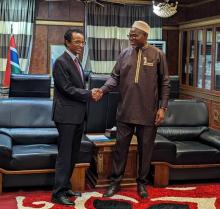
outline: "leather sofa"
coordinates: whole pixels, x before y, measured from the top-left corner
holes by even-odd
[[[0,99],[0,193],[3,187],[21,186],[48,185],[53,185],[54,166],[56,154],[56,139],[58,134],[53,122],[51,120],[51,100],[44,98],[11,98],[7,99]],[[220,133],[209,129],[208,125],[209,117],[207,108],[204,102],[193,100],[170,100],[167,115],[165,122],[159,127],[155,142],[152,160],[152,172],[154,176],[154,183],[158,186],[167,186],[170,180],[202,179],[211,178],[216,178],[220,176]],[[117,109],[117,104],[120,97],[117,88],[106,96],[98,103],[90,101],[88,105],[88,116],[84,131],[91,133],[103,133],[106,128],[111,128],[116,124],[115,117]],[[79,174],[82,169],[84,174],[86,169],[89,165],[92,155],[93,143],[84,139],[82,142],[79,160],[77,167]],[[88,88],[101,87],[109,76],[91,75],[89,77]],[[83,180],[79,181],[78,178],[72,178],[78,180],[75,185],[85,181]],[[84,185],[78,187],[83,188]]]
[[[171,99],[169,102],[165,121],[158,129],[152,157],[152,168],[151,170],[154,177],[154,185],[162,187],[168,185],[169,180],[185,180],[219,178],[220,174],[220,132],[209,129],[209,116],[207,107],[205,103],[201,101],[191,100],[185,100]],[[117,109],[117,104],[120,96],[116,88],[115,90],[107,95],[99,103],[90,102],[89,107],[89,114],[87,126],[86,125],[87,132],[94,130],[97,132],[102,132],[107,128],[111,128],[116,124],[115,117]],[[89,78],[89,88],[99,87],[103,85],[108,76],[93,75],[91,74]],[[171,91],[176,93],[171,97],[179,95],[175,89],[179,82],[175,76],[172,83],[171,81]]]
[[[51,119],[52,103],[52,99],[40,98],[7,98],[9,99],[2,98],[0,101],[0,194],[2,191],[2,187],[29,186],[53,185],[54,181],[54,169],[57,152],[57,139],[58,133],[54,123]],[[85,189],[85,170],[89,167],[92,155],[93,147],[93,142],[83,139],[81,144],[80,153],[77,164],[71,179],[74,189],[81,190]]]

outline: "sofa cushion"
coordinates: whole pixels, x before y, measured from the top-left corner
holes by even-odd
[[[168,109],[164,123],[161,124],[161,126],[170,127],[190,127],[207,126],[208,128],[208,110],[206,105],[204,102],[195,100],[170,100],[168,104]]]
[[[157,131],[157,133],[163,136],[168,138],[170,140],[178,140],[176,141],[188,140],[192,141],[193,140],[198,140],[200,135],[201,134],[205,131],[208,130],[208,127],[202,126],[198,126],[200,127],[159,127]]]
[[[0,111],[0,127],[10,127],[11,119],[11,113],[10,115],[11,108],[10,104],[11,104],[10,100],[6,99],[0,99],[0,108],[1,106]]]
[[[4,168],[6,168],[11,170],[15,170],[44,169],[54,168],[55,166],[56,159],[57,153],[57,145],[55,144],[32,144],[30,145],[14,145],[12,149],[12,159],[10,163],[11,164]],[[90,163],[91,161],[93,150],[93,144],[90,140],[86,139],[82,139],[79,155],[77,162],[78,163]]]
[[[81,143],[79,155],[77,161],[77,163],[90,163],[93,155],[93,150],[94,146],[93,142],[83,136]]]
[[[34,144],[32,145],[17,145],[13,146],[12,159],[8,168],[8,169],[15,170],[44,169],[54,168],[56,159],[57,151],[57,146],[54,144]]]
[[[12,157],[12,141],[11,137],[4,133],[1,133],[0,131],[0,167],[5,167],[10,161]]]
[[[210,130],[208,130],[204,132],[200,135],[200,140],[201,142],[210,146],[212,146],[220,150],[220,133],[214,130],[208,129]]]
[[[18,127],[22,128],[26,127],[31,128],[36,128],[43,127],[47,128],[51,127],[55,127],[55,123],[51,120],[52,116],[52,100],[50,99],[34,98],[36,99],[26,98],[11,98],[7,99],[3,98],[5,99],[0,99],[0,116],[1,114],[0,121],[0,127],[3,128],[14,128]]]
[[[192,165],[199,164],[210,164],[219,163],[220,157],[219,159],[219,154],[220,154],[219,150],[211,146],[195,141],[174,141],[174,142],[176,145],[177,149],[177,153],[176,157],[175,164],[194,164]]]
[[[154,161],[167,162],[172,163],[175,158],[176,154],[176,146],[173,142],[162,136],[158,134],[157,133],[155,140],[153,152],[152,157],[152,161]]]
[[[10,134],[13,139],[13,145],[17,145],[40,144],[56,144],[58,135],[58,132],[56,128],[42,128],[38,127],[40,128],[14,128],[8,129],[8,133]]]

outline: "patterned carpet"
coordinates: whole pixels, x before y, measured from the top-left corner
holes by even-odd
[[[160,188],[148,187],[149,198],[142,200],[137,195],[135,188],[127,189],[123,189],[116,195],[111,198],[102,198],[103,190],[90,191],[83,193],[82,197],[72,198],[76,203],[75,207],[67,207],[54,204],[50,202],[51,195],[50,191],[38,191],[7,192],[0,196],[0,208],[3,209],[65,209],[69,208],[82,209],[220,209],[220,183],[216,184],[199,184],[195,185],[179,186],[172,186],[165,188]]]

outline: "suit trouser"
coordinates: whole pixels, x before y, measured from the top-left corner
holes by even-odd
[[[149,172],[151,158],[153,150],[156,133],[157,128],[155,127],[157,126],[148,126],[132,124],[125,123],[117,121],[117,140],[115,145],[113,154],[112,173],[110,177],[111,181],[111,184],[115,184],[120,183],[121,180],[124,174],[129,150],[130,143],[133,135],[136,129],[137,140],[138,144],[138,150],[139,162],[137,182],[139,184],[147,184],[147,176]]]
[[[84,125],[82,124],[68,124],[56,123],[56,126],[58,130],[59,135],[58,140],[58,153],[56,161],[55,170],[55,182],[53,191],[53,195],[57,195],[61,194],[72,187],[71,186],[70,180],[75,164],[77,161],[80,149],[82,135],[83,133]]]

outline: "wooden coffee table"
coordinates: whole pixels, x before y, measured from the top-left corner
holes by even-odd
[[[96,188],[105,187],[109,185],[110,181],[108,178],[111,173],[112,163],[112,152],[115,144],[115,140],[109,140],[111,141],[98,142],[94,142],[95,146],[95,150],[91,164],[90,168],[87,171],[87,176],[88,182],[91,186]],[[137,171],[137,140],[135,136],[133,136],[132,141],[130,145],[127,163],[124,176],[121,182],[121,186],[127,186],[136,185]]]

